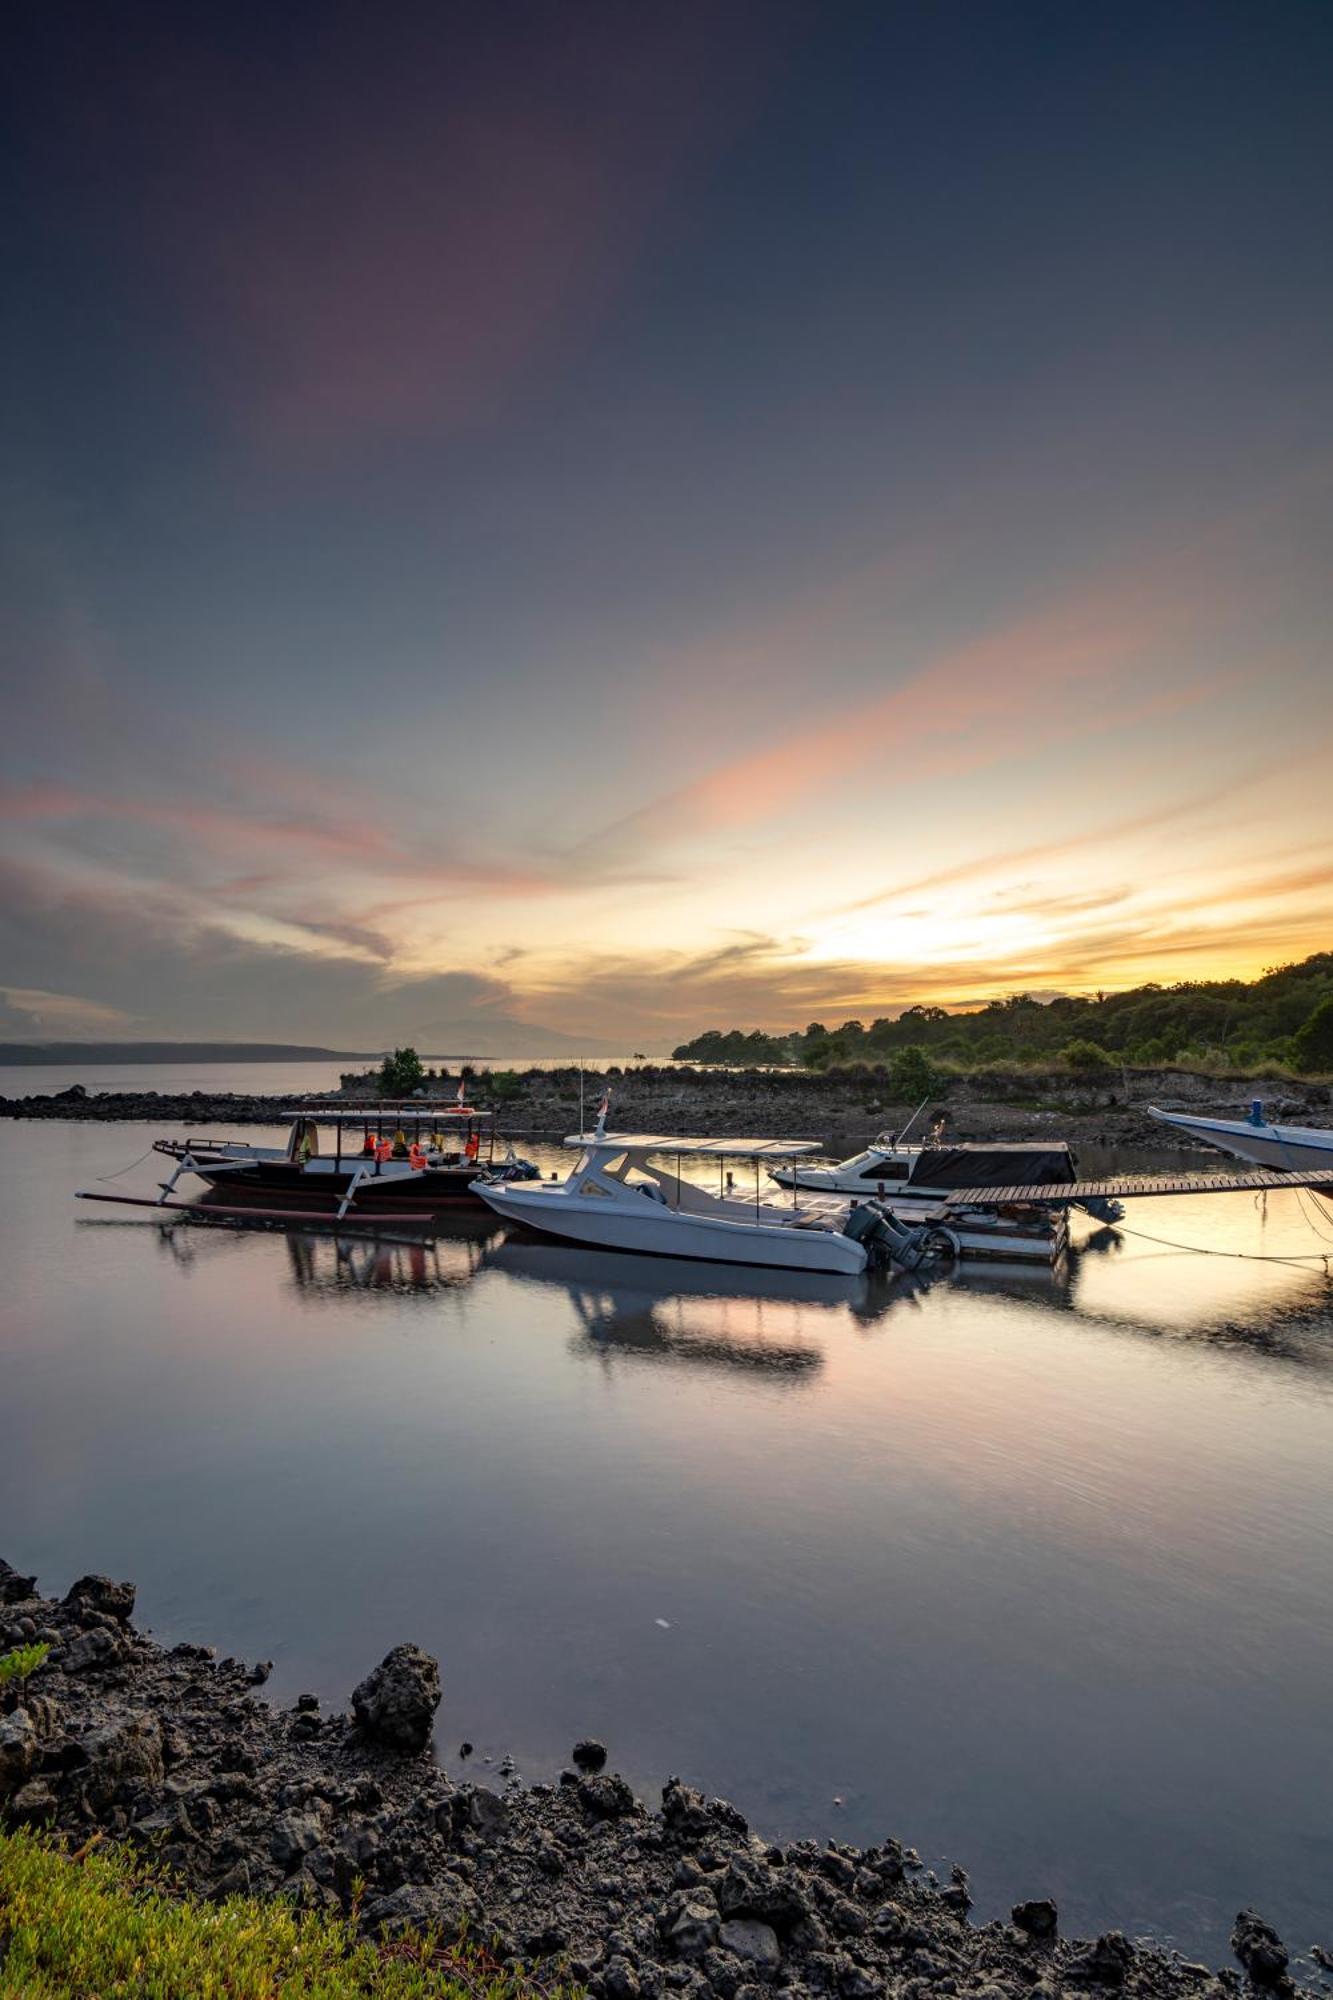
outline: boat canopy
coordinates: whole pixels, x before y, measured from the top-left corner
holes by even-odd
[[[1076,1178],[1072,1155],[1067,1143],[1021,1142],[1014,1144],[980,1145],[923,1149],[914,1159],[908,1185],[958,1189],[965,1187],[992,1188],[1028,1181],[1035,1183],[1069,1183]]]
[[[671,1135],[595,1132],[566,1136],[564,1146],[571,1148],[712,1157],[781,1158],[818,1153],[821,1149],[819,1142],[782,1139],[680,1137]]]
[[[491,1121],[496,1116],[493,1108],[459,1104],[455,1098],[439,1101],[422,1099],[349,1101],[316,1103],[298,1108],[293,1116],[361,1124],[368,1122],[413,1119],[428,1119],[434,1123],[450,1120],[466,1122]]]

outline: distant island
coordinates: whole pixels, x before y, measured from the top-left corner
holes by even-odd
[[[1182,1062],[1262,1074],[1266,1064],[1308,1075],[1333,1072],[1333,951],[1266,971],[1259,979],[1152,984],[1089,998],[1062,995],[1043,1002],[1027,994],[1012,995],[965,1012],[936,1005],[912,1005],[893,1018],[853,1019],[833,1028],[818,1021],[787,1034],[710,1030],[673,1050],[675,1061],[733,1066],[788,1065],[817,1070],[902,1064],[910,1054],[928,1089],[927,1062],[945,1070],[1058,1061],[1082,1071]]]
[[[0,1066],[44,1066],[87,1063],[115,1064],[330,1061],[374,1059],[379,1052],[360,1050],[338,1050],[319,1046],[252,1043],[138,1041],[134,1042],[97,1042],[65,1041],[40,1043],[0,1042]]]

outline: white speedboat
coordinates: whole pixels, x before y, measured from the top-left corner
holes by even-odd
[[[771,1178],[788,1188],[866,1196],[892,1196],[902,1190],[979,1188],[1072,1181],[1078,1176],[1071,1148],[1064,1142],[1032,1141],[907,1144],[885,1134],[860,1153],[829,1167],[802,1164],[773,1168]]]
[[[783,1186],[817,1193],[872,1198],[902,1225],[940,1230],[952,1251],[960,1258],[1053,1265],[1063,1259],[1069,1242],[1067,1209],[1012,1199],[1015,1188],[1073,1183],[1078,1176],[1072,1151],[1066,1142],[962,1142],[952,1145],[906,1145],[886,1135],[853,1157],[826,1168],[800,1164],[773,1169],[772,1178]],[[1115,1220],[1122,1211],[1094,1201],[1086,1205],[1103,1220]],[[986,1190],[1003,1189],[1009,1197],[1001,1206],[986,1202]],[[976,1204],[966,1201],[964,1192],[976,1188]]]
[[[916,1232],[898,1229],[871,1204],[849,1209],[845,1202],[782,1206],[762,1199],[758,1175],[763,1164],[818,1150],[814,1143],[776,1140],[681,1138],[667,1135],[607,1133],[600,1129],[565,1139],[579,1154],[567,1179],[540,1184],[477,1182],[474,1189],[501,1217],[549,1236],[601,1249],[850,1276],[862,1273],[876,1247],[901,1262],[921,1248]],[[754,1199],[729,1191],[722,1177],[726,1160],[749,1160],[755,1167]],[[717,1195],[684,1175],[685,1162],[716,1161],[720,1186]]]
[[[1270,1124],[1264,1117],[1262,1100],[1255,1099],[1247,1120],[1226,1120],[1196,1116],[1149,1107],[1149,1114],[1156,1120],[1237,1157],[1277,1170],[1300,1171],[1327,1164],[1333,1182],[1333,1130],[1304,1126]]]

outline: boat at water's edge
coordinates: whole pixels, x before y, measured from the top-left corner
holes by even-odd
[[[1333,1183],[1333,1130],[1315,1127],[1272,1124],[1263,1118],[1262,1101],[1255,1099],[1249,1119],[1224,1120],[1148,1107],[1149,1115],[1162,1124],[1185,1133],[1234,1156],[1277,1170],[1301,1171],[1327,1164]]]

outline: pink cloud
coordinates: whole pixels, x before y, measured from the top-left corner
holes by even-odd
[[[64,784],[40,782],[0,790],[0,818],[12,821],[121,821],[186,836],[204,850],[232,860],[243,847],[270,859],[284,855],[293,861],[353,865],[372,873],[429,882],[435,895],[481,887],[493,893],[536,894],[549,887],[549,879],[533,870],[413,848],[374,820],[346,812],[341,822],[271,817],[242,807],[230,808],[195,800],[139,799],[91,791]],[[247,894],[283,880],[269,871],[214,885],[218,894]]]
[[[777,741],[734,757],[623,823],[644,828],[668,811],[694,827],[720,829],[742,827],[780,812],[874,761],[913,776],[977,768],[1102,726],[1107,704],[1114,697],[1121,720],[1160,713],[1202,698],[1222,677],[1196,677],[1183,683],[1164,668],[1163,657],[1199,624],[1197,600],[1150,577],[1086,585],[1065,594],[1050,606],[977,638],[944,649],[873,703],[853,703],[831,720],[806,722]],[[810,672],[819,673],[812,627]]]

